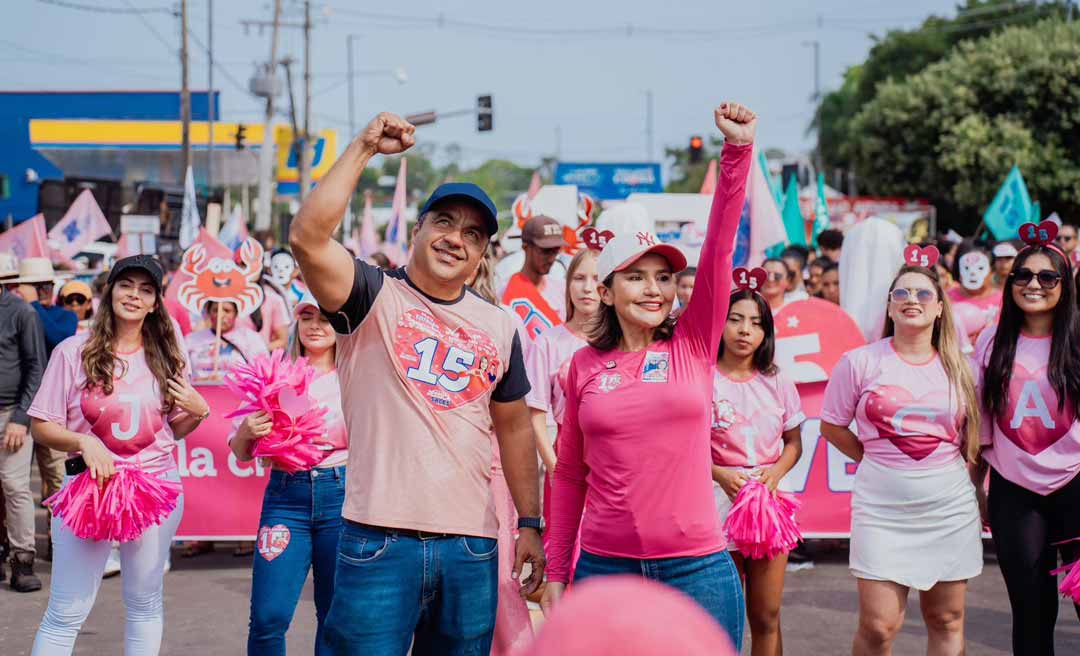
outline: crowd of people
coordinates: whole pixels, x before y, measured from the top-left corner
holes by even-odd
[[[442,183],[420,209],[407,263],[359,259],[333,236],[370,158],[404,152],[414,144],[413,126],[393,114],[380,114],[357,136],[303,204],[291,225],[289,246],[267,254],[260,306],[244,317],[234,302],[206,302],[196,316],[168,295],[171,273],[150,255],[122,258],[89,284],[53,270],[49,259],[0,257],[0,468],[5,526],[1,533],[13,591],[38,591],[31,461],[39,463],[44,500],[85,470],[104,487],[122,467],[137,466],[164,480],[179,481],[175,446],[212,412],[198,385],[219,381],[234,367],[280,348],[312,370],[311,398],[327,413],[319,463],[296,472],[273,467],[262,500],[259,540],[274,543],[278,526],[289,532],[274,557],[253,556],[248,654],[280,654],[307,575],[313,573],[317,654],[563,653],[571,638],[534,640],[527,598],[553,617],[550,634],[593,631],[588,613],[570,617],[577,592],[636,577],[664,608],[664,585],[693,599],[700,637],[718,654],[712,631],[740,647],[747,624],[752,654],[779,654],[786,552],[767,559],[741,551],[723,527],[743,489],[753,481],[776,493],[791,489],[787,475],[801,460],[804,414],[795,381],[776,364],[775,312],[811,296],[840,305],[844,233],[833,228],[817,234],[815,249],[792,245],[744,279],[733,280],[733,243],[743,205],[757,121],[748,107],[726,102],[713,115],[725,142],[704,244],[697,263],[647,230],[625,231],[569,255],[560,222],[535,216],[521,228],[521,268],[500,274],[494,242],[499,230],[495,205],[481,188],[468,183]],[[858,582],[859,618],[852,653],[887,654],[902,624],[910,589],[918,590],[930,654],[963,654],[966,583],[983,571],[983,528],[988,524],[1011,602],[1014,653],[1051,655],[1058,608],[1055,566],[1079,558],[1080,529],[1080,379],[1070,373],[1080,366],[1075,227],[998,243],[948,238],[918,246],[926,258],[905,264],[891,280],[881,338],[845,354],[830,375],[821,416],[823,437],[858,464],[851,510],[850,570]],[[164,626],[163,583],[184,505],[134,540],[114,544],[77,537],[59,515],[51,518],[45,558],[53,560],[48,606],[33,644],[34,655],[70,654],[104,576],[122,571],[126,654],[157,654]],[[237,460],[247,461],[274,421],[259,411],[234,421],[226,439]],[[214,547],[201,541],[183,546],[191,557]]]

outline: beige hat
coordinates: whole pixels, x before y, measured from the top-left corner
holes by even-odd
[[[5,280],[14,277],[18,275],[18,268],[17,259],[14,254],[6,252],[0,252],[0,280]]]
[[[52,264],[49,258],[33,257],[24,259],[19,263],[18,278],[4,280],[5,284],[17,283],[22,284],[33,284],[59,281],[71,278],[72,274],[58,274],[54,272]]]

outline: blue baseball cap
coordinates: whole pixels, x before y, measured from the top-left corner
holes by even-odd
[[[470,201],[481,210],[489,236],[494,235],[498,232],[497,210],[492,200],[480,187],[472,183],[451,182],[440,185],[430,196],[419,211],[419,215],[422,216],[429,211],[438,202],[451,199],[457,199]]]

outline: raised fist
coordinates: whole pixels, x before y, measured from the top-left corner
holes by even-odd
[[[726,101],[714,110],[714,116],[716,125],[724,135],[726,142],[736,145],[743,145],[752,143],[755,135],[757,119],[755,114],[743,105]]]
[[[366,150],[373,154],[393,155],[401,153],[408,149],[415,144],[414,134],[415,130],[414,126],[399,116],[391,113],[383,112],[376,116],[363,130],[356,138]]]

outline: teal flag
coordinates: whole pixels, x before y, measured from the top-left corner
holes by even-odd
[[[799,191],[796,176],[791,176],[785,193],[782,211],[782,218],[790,245],[806,245],[805,223],[799,207]]]
[[[829,228],[830,222],[828,214],[828,209],[825,190],[824,174],[819,172],[817,182],[817,199],[815,207],[815,219],[812,234],[812,247],[817,249],[817,237],[823,231]]]
[[[1041,222],[1041,207],[1039,201],[1032,202],[1032,209],[1030,221],[1037,224]]]
[[[1031,220],[1033,207],[1028,190],[1018,167],[1014,165],[1003,184],[996,194],[983,216],[984,225],[990,231],[994,238],[1000,240],[1016,238],[1020,226]]]
[[[770,192],[776,203],[777,208],[781,209],[783,205],[783,195],[782,191],[770,173],[766,157],[763,152],[759,152],[759,165],[766,181]]]

